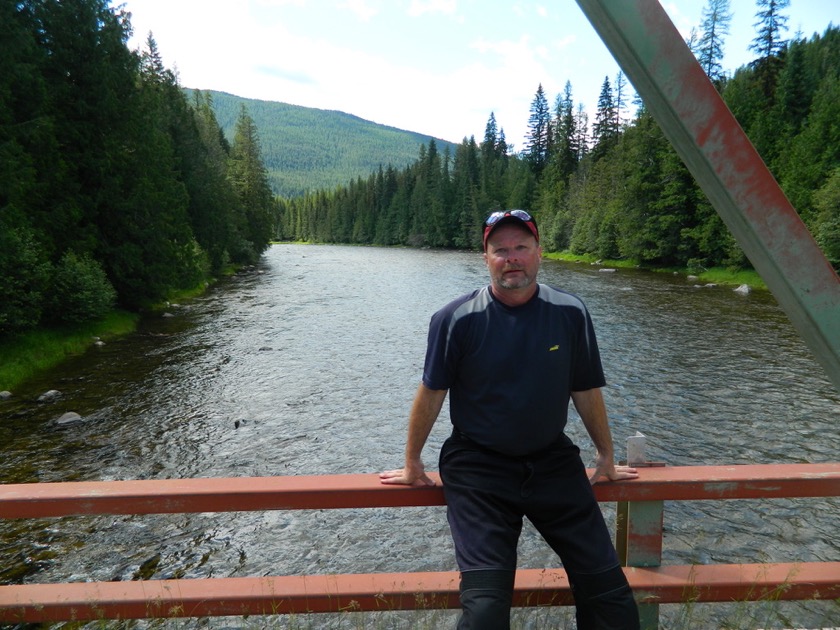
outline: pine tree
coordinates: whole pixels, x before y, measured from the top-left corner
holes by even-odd
[[[556,164],[558,175],[565,184],[577,166],[580,152],[578,145],[580,139],[578,134],[577,121],[574,112],[574,104],[572,98],[572,86],[568,80],[564,87],[564,92],[557,99],[555,107],[555,118],[554,122],[555,128],[555,143],[553,159]]]
[[[579,103],[575,117],[575,125],[576,133],[574,145],[577,149],[578,153],[577,158],[578,164],[582,161],[590,151],[589,122],[589,118],[583,103]]]
[[[528,127],[529,131],[526,140],[525,156],[535,175],[539,176],[547,164],[552,141],[551,132],[551,116],[548,104],[542,85],[540,83],[531,105]]]
[[[593,158],[598,159],[603,157],[616,142],[618,135],[618,128],[616,124],[616,106],[611,86],[608,77],[605,77],[599,97],[593,129]]]
[[[782,56],[787,46],[787,40],[783,39],[782,33],[787,30],[788,17],[780,13],[789,6],[791,0],[756,0],[756,4],[759,10],[756,14],[757,21],[754,25],[757,29],[757,34],[750,46],[750,50],[754,51],[759,57],[751,64],[758,74],[765,97],[769,101],[774,94],[777,78],[782,66]]]
[[[503,196],[502,185],[502,173],[505,167],[506,147],[503,149],[504,137],[503,131],[498,133],[496,120],[492,111],[486,126],[484,139],[480,147],[480,193],[482,203],[488,203],[491,207],[500,208]]]
[[[230,251],[235,250],[232,215],[239,212],[240,202],[227,175],[229,147],[213,113],[211,97],[195,90],[192,104],[187,103],[184,98],[176,99],[174,117],[177,122],[172,130],[175,151],[179,159],[180,171],[189,196],[189,215],[193,232],[198,243],[209,259],[209,273],[218,276],[231,261]],[[183,94],[178,87],[177,94]]]
[[[480,242],[479,237],[482,218],[479,200],[480,176],[479,150],[472,136],[469,140],[464,140],[456,149],[452,171],[453,183],[453,200],[452,215],[457,219],[457,230],[453,237],[453,245],[460,248],[471,248],[479,246]]]
[[[236,124],[228,174],[241,203],[242,214],[237,222],[242,238],[241,247],[235,259],[240,261],[254,263],[270,242],[274,199],[268,181],[267,172],[262,159],[259,139],[256,126],[243,104]]]
[[[482,158],[487,159],[495,156],[496,146],[498,139],[498,129],[496,119],[494,113],[491,112],[486,125],[485,130],[484,139],[481,145],[481,150]]]
[[[699,40],[697,54],[698,61],[708,77],[714,83],[719,86],[726,77],[722,65],[724,45],[723,38],[728,35],[732,16],[730,12],[730,0],[708,0],[702,15],[702,35]]]
[[[840,267],[840,166],[828,176],[826,183],[813,195],[813,202],[816,213],[814,224],[814,230],[815,238],[829,260],[836,268]]]
[[[617,134],[624,125],[623,114],[626,109],[627,103],[627,97],[626,92],[628,85],[627,79],[622,71],[619,71],[615,80],[614,97],[615,117],[614,128]]]

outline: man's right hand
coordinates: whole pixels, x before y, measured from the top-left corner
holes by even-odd
[[[408,485],[417,487],[430,486],[435,486],[436,484],[425,472],[424,464],[420,460],[410,463],[407,462],[405,468],[381,472],[379,476],[382,484],[401,485]]]

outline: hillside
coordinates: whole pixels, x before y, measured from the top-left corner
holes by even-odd
[[[232,140],[234,127],[243,103],[258,129],[264,161],[272,188],[277,195],[287,198],[299,196],[308,191],[336,188],[360,176],[365,178],[382,165],[401,169],[417,160],[421,145],[428,145],[430,136],[378,124],[346,113],[245,98],[217,91],[207,91],[212,97],[213,105],[218,121],[228,140]],[[453,154],[456,145],[443,140],[435,139],[441,152],[449,145]]]

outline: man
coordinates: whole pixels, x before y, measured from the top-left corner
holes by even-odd
[[[410,412],[404,468],[380,473],[382,484],[434,485],[426,473],[420,454],[448,392],[453,432],[441,448],[439,468],[447,504],[447,513],[461,576],[461,629],[484,630],[508,629],[518,543],[523,516],[528,518],[562,560],[574,592],[578,629],[638,629],[638,611],[590,485],[599,480],[636,479],[635,469],[615,466],[611,434],[600,388],[605,384],[592,322],[584,305],[577,297],[536,282],[542,254],[536,221],[524,210],[491,213],[484,225],[484,255],[491,285],[456,299],[432,316],[423,377]],[[594,473],[588,479],[578,449],[564,433],[570,397],[597,450]]]

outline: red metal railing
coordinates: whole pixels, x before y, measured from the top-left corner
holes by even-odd
[[[705,500],[840,496],[840,464],[798,464],[643,468],[639,480],[595,485],[598,500],[618,502],[617,545],[641,608],[643,627],[657,627],[659,604],[685,601],[708,602],[758,600],[772,595],[776,599],[840,599],[840,562],[661,566],[663,502],[669,500]],[[10,585],[0,586],[0,623],[72,620],[150,618],[443,608],[458,607],[458,574],[453,572],[290,576]],[[416,489],[381,485],[376,475],[331,475],[252,478],[227,478],[21,484],[0,486],[0,518],[34,518],[100,514],[136,514],[424,506],[444,505],[442,487]],[[563,569],[527,570],[517,572],[515,606],[568,605],[573,601]]]

